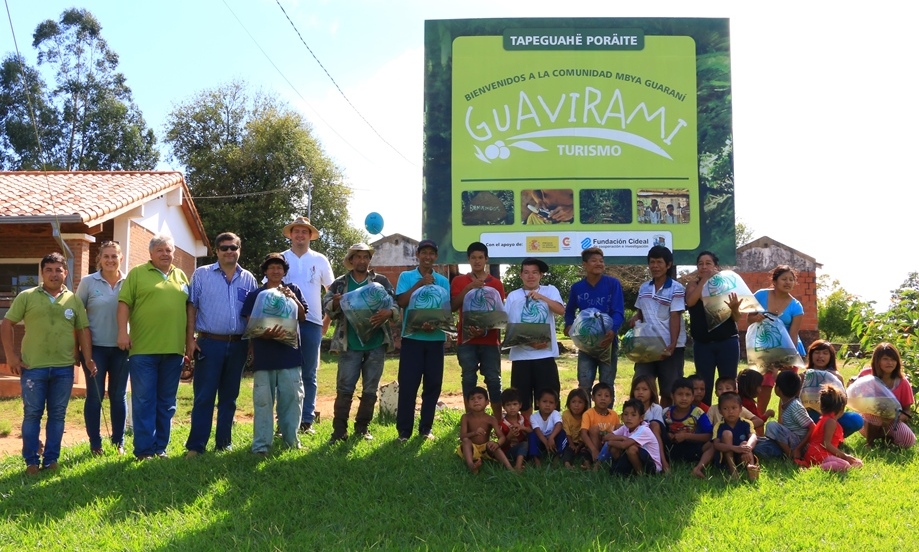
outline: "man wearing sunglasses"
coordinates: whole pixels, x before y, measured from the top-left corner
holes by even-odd
[[[247,343],[241,340],[246,324],[240,312],[248,293],[259,288],[254,275],[238,265],[241,249],[240,237],[227,231],[215,238],[216,263],[197,268],[193,274],[187,308],[188,322],[186,340],[186,354],[188,361],[195,360],[193,387],[194,396],[189,437],[186,443],[186,457],[194,457],[205,452],[211,431],[215,402],[217,400],[217,417],[215,441],[217,451],[231,449],[231,435],[242,374],[247,352]]]

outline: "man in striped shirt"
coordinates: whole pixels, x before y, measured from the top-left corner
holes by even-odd
[[[655,335],[661,337],[666,345],[660,360],[635,364],[635,376],[649,375],[657,379],[662,408],[672,405],[670,390],[675,381],[683,376],[686,333],[682,314],[685,309],[685,288],[675,279],[675,269],[672,252],[664,246],[654,246],[649,251],[647,258],[651,280],[641,285],[635,305],[636,313],[628,322],[631,328],[641,321],[648,326],[645,335]]]
[[[241,239],[236,235],[226,231],[215,238],[215,252],[219,262],[197,268],[193,275],[187,306],[188,325],[186,350],[187,358],[195,361],[193,406],[191,416],[191,429],[186,443],[187,457],[193,457],[205,452],[211,431],[215,401],[217,400],[216,450],[228,450],[231,446],[231,434],[244,363],[247,355],[247,343],[241,339],[246,323],[239,313],[249,292],[259,288],[254,275],[238,265],[241,249]]]

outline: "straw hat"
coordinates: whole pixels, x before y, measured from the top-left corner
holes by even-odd
[[[374,252],[373,248],[363,243],[358,243],[351,246],[348,251],[344,259],[344,265],[347,270],[352,270],[353,268],[351,261],[353,257],[356,252],[364,251],[368,252],[372,260]]]
[[[318,239],[319,235],[318,229],[311,224],[309,219],[305,217],[299,217],[283,228],[283,233],[284,237],[289,238],[291,237],[291,229],[296,226],[304,226],[310,229],[311,234],[310,241]]]

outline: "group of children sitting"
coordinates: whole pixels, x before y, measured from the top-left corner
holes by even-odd
[[[489,394],[479,386],[469,396],[469,410],[461,419],[459,454],[473,473],[477,473],[484,457],[495,459],[509,469],[521,471],[528,459],[538,466],[546,458],[558,457],[567,469],[608,467],[611,473],[626,475],[654,474],[669,471],[671,461],[695,462],[691,474],[704,479],[706,466],[714,461],[733,478],[739,478],[744,470],[752,480],[759,475],[758,457],[785,457],[802,466],[819,466],[825,470],[842,471],[862,465],[862,461],[838,448],[845,436],[861,428],[861,416],[845,412],[847,396],[839,386],[825,385],[819,391],[820,413],[810,412],[799,399],[803,379],[792,370],[778,372],[774,391],[779,401],[778,411],[759,412],[755,401],[763,381],[763,374],[748,368],[735,378],[719,378],[715,383],[717,404],[710,407],[702,403],[706,383],[698,376],[677,379],[670,390],[672,405],[662,409],[652,376],[636,376],[632,382],[629,400],[622,404],[621,416],[610,408],[613,392],[607,383],[597,383],[591,391],[592,407],[585,390],[578,388],[569,392],[564,413],[558,413],[556,391],[547,388],[538,393],[536,411],[528,418],[521,413],[521,395],[511,387],[500,394],[505,412],[501,422],[485,412]],[[890,377],[882,355],[876,354],[864,373]],[[897,446],[909,446],[899,441],[897,432],[910,431],[900,420],[895,421],[889,440]],[[858,424],[840,420],[845,416],[858,418]],[[904,381],[896,354],[896,372]],[[870,436],[870,427],[862,432]]]

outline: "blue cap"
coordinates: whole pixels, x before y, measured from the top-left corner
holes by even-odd
[[[432,248],[436,252],[438,251],[438,247],[436,243],[432,240],[428,239],[424,239],[419,242],[416,250],[419,251],[423,248],[428,247]]]

